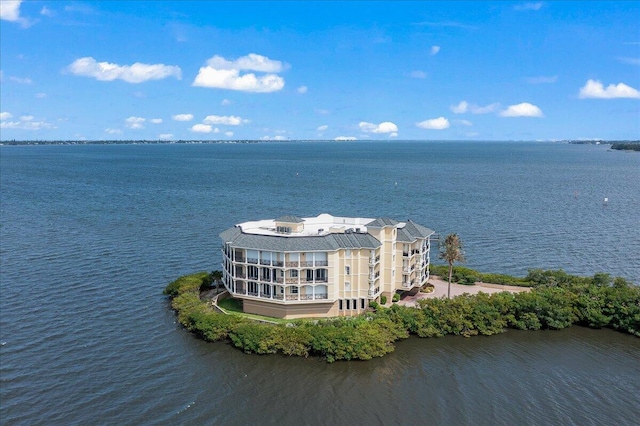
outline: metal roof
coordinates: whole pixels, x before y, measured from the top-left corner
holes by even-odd
[[[373,221],[366,224],[367,227],[383,228],[384,227],[397,225],[399,222],[393,219],[389,218],[378,218]]]
[[[363,248],[374,249],[380,247],[381,243],[374,237],[367,233],[334,233],[320,236],[298,237],[256,235],[243,233],[240,228],[234,227],[226,230],[219,235],[225,243],[229,243],[234,248],[239,248],[281,252],[324,251],[333,251],[343,248],[352,249]]]

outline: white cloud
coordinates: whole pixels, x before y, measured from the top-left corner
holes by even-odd
[[[260,140],[269,141],[283,141],[288,139],[286,137],[281,135],[271,136],[265,135],[260,138]]]
[[[430,51],[431,55],[436,55],[440,50],[440,46],[434,45],[433,47],[432,45]]]
[[[526,81],[531,84],[536,84],[555,83],[558,78],[557,74],[556,76],[546,76],[528,77],[527,76]]]
[[[72,73],[81,76],[92,77],[100,81],[112,81],[118,79],[131,83],[139,83],[151,80],[158,80],[173,76],[179,80],[182,78],[181,67],[161,64],[146,64],[137,62],[132,65],[121,65],[105,62],[98,62],[92,57],[85,57],[76,60],[66,68]]]
[[[145,118],[132,116],[125,119],[125,125],[130,128],[133,129],[140,129],[144,128],[144,124],[143,124],[146,120]]]
[[[357,140],[357,138],[352,136],[339,136],[334,139],[336,141],[353,141]]]
[[[191,131],[193,132],[200,133],[210,133],[213,131],[213,127],[211,125],[203,124],[196,124],[191,127]]]
[[[190,121],[195,117],[191,114],[179,114],[171,116],[173,117],[171,118],[176,121]]]
[[[149,121],[154,124],[161,124],[163,121],[163,119],[159,118],[152,118],[154,119],[150,119]]]
[[[54,16],[54,12],[50,9],[45,6],[41,8],[40,14],[42,15],[52,17],[50,16]]]
[[[640,65],[640,58],[620,57],[617,58],[620,62],[633,65]]]
[[[611,84],[605,88],[600,81],[589,79],[580,90],[579,94],[579,98],[583,99],[588,98],[606,99],[625,98],[629,98],[640,99],[640,92],[637,90],[623,83],[618,83],[617,85]]]
[[[174,135],[169,133],[164,133],[166,134],[161,134],[157,137],[161,140],[169,140],[173,139]]]
[[[468,120],[461,119],[457,119],[452,121],[454,124],[464,126],[472,126],[472,122]]]
[[[236,126],[250,121],[237,116],[225,116],[209,115],[202,121],[209,124],[227,125]]]
[[[57,127],[45,121],[34,121],[34,117],[30,115],[25,115],[20,117],[18,121],[7,121],[14,117],[11,113],[6,112],[2,112],[0,115],[0,128],[5,129],[35,130],[50,129],[56,128]]]
[[[533,10],[535,11],[539,10],[543,7],[544,3],[542,2],[530,2],[528,3],[520,4],[514,6],[514,10],[521,11]]]
[[[304,86],[304,85],[297,88],[297,92],[300,94],[304,94],[308,92],[308,90],[307,86]]]
[[[12,81],[21,84],[31,84],[34,82],[29,78],[23,78],[11,76],[10,78],[9,76],[10,81]]]
[[[377,124],[366,122],[360,122],[359,125],[360,130],[366,133],[379,133],[377,134],[386,133],[390,133],[397,132],[398,128],[396,124],[392,122],[384,122]]]
[[[331,113],[329,110],[325,109],[316,109],[315,112],[320,115],[327,115]]]
[[[329,126],[327,125],[322,125],[317,127],[317,131],[323,131],[327,130]]]
[[[391,138],[397,137],[398,135],[398,133],[396,132],[392,132],[394,133],[390,133],[389,136]]]
[[[427,75],[424,71],[418,70],[414,70],[416,71],[412,71],[409,75],[413,78],[424,79],[428,76]]]
[[[226,137],[227,136],[228,137],[232,137],[234,134],[234,132],[230,131],[228,131],[224,133]]]
[[[251,53],[234,61],[229,61],[217,55],[209,59],[206,66],[200,68],[199,72],[192,84],[193,86],[234,90],[258,93],[266,93],[281,90],[285,84],[284,79],[275,73],[283,71],[288,65],[261,55]],[[268,73],[258,77],[253,73],[247,73],[240,75],[240,71],[254,71]]]
[[[122,130],[118,129],[108,128],[104,130],[106,131],[105,132],[109,134],[122,134]]]
[[[429,119],[425,120],[416,124],[416,126],[424,129],[437,130],[442,130],[450,127],[450,124],[447,118],[443,117],[437,117],[439,118]]]
[[[44,93],[37,93],[35,96],[36,98],[41,99],[45,98],[47,95]]]
[[[505,117],[543,117],[544,115],[540,108],[528,102],[524,102],[519,104],[514,105],[510,105],[507,109],[500,112],[500,116]]]
[[[450,106],[451,111],[456,114],[464,113],[468,111],[469,103],[463,100],[458,105],[454,105]]]
[[[221,101],[221,105],[224,106],[226,106],[231,104],[231,101],[228,99],[224,99]]]
[[[483,114],[490,113],[495,111],[499,108],[500,104],[496,103],[489,104],[485,106],[480,106],[473,104],[467,103],[469,102],[462,100],[458,105],[454,105],[450,106],[451,111],[457,114],[465,113],[470,112],[474,114]]]
[[[33,22],[29,20],[20,16],[20,6],[23,0],[0,0],[0,20],[4,20],[18,23],[24,28],[30,27]]]

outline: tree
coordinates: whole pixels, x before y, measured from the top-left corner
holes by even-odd
[[[453,268],[454,262],[465,262],[462,243],[458,235],[454,233],[446,236],[443,242],[440,242],[439,247],[440,252],[439,254],[439,258],[447,262],[449,266],[448,287],[448,298],[450,298],[450,292]]]

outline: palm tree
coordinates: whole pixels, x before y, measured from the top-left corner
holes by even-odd
[[[452,276],[453,266],[454,262],[465,262],[461,239],[454,233],[446,236],[444,242],[440,242],[439,247],[440,252],[439,254],[439,258],[446,261],[449,266],[448,289],[448,298],[450,298],[450,292]]]

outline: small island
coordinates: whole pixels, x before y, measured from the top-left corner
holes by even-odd
[[[221,271],[195,273],[181,277],[169,284],[163,292],[171,298],[171,306],[176,311],[179,323],[205,341],[228,341],[246,353],[320,357],[329,362],[340,360],[366,360],[393,352],[396,341],[413,336],[426,337],[491,335],[504,332],[508,329],[531,330],[560,329],[575,325],[597,328],[609,328],[640,337],[640,288],[621,277],[615,278],[599,272],[592,277],[582,277],[568,274],[561,270],[547,270],[533,269],[523,278],[494,274],[484,274],[467,268],[453,267],[453,279],[459,282],[491,281],[529,287],[531,291],[466,294],[451,298],[421,298],[416,307],[402,306],[394,302],[382,304],[372,302],[366,312],[358,316],[315,319],[276,320],[225,309],[217,305],[217,290]],[[430,265],[433,274],[443,274],[447,267]],[[227,302],[227,306],[233,308],[234,302]]]

